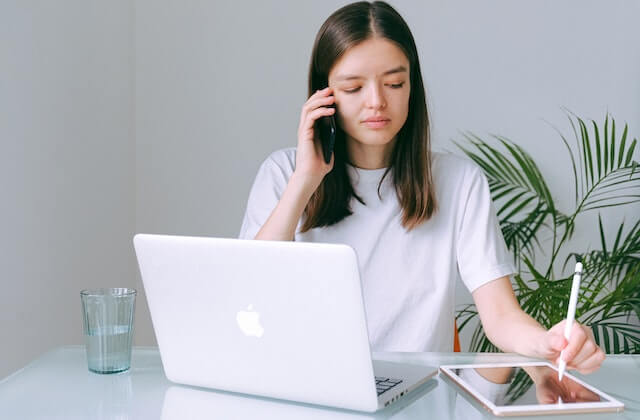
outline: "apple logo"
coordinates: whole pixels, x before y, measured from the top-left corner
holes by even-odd
[[[243,333],[247,336],[261,337],[264,333],[264,329],[260,323],[260,313],[255,311],[252,304],[249,304],[246,311],[242,310],[237,312],[236,320],[239,327]]]

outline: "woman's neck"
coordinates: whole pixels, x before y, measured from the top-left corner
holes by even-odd
[[[352,139],[348,138],[346,142],[348,156],[351,164],[355,167],[363,169],[378,169],[390,167],[391,154],[395,139],[393,139],[386,144],[378,145],[367,145]]]

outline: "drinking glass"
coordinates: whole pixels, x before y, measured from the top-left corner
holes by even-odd
[[[101,288],[80,291],[82,305],[83,321],[88,369],[93,372],[103,374],[123,372],[130,368],[134,319],[136,290],[131,288]]]

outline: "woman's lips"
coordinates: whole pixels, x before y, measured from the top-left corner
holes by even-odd
[[[363,123],[367,128],[374,129],[378,129],[386,127],[390,122],[390,120],[388,119],[369,119],[371,120],[367,120],[363,121]]]

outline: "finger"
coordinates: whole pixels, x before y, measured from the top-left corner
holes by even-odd
[[[330,91],[333,88],[329,87],[325,87],[325,88],[317,90],[308,98],[310,98],[321,95],[326,92]]]
[[[552,404],[556,402],[557,402],[557,395],[554,393],[548,390],[543,390],[545,391],[540,391],[537,396],[538,400],[541,404]]]
[[[587,339],[587,335],[581,326],[575,323],[571,331],[568,345],[563,349],[562,359],[566,361],[569,365],[578,354],[582,348],[584,344]]]
[[[336,112],[334,108],[320,107],[308,114],[304,124],[304,129],[311,129],[313,126],[316,120],[324,116],[332,115]]]
[[[568,341],[563,337],[565,336],[555,333],[549,337],[548,346],[549,344],[549,351],[555,353],[553,354],[558,354],[568,345]]]
[[[326,95],[331,95],[332,91],[333,90],[329,87],[321,90],[316,91],[315,93],[311,95],[303,105],[301,110],[300,123],[301,126],[304,120],[305,120],[308,113],[314,110],[317,106],[313,107],[309,104],[319,98],[324,98],[328,96]]]
[[[553,326],[549,331],[550,331],[563,335],[564,330],[566,322],[566,320],[563,320]]]
[[[604,360],[606,356],[603,350],[598,347],[595,352],[588,358],[581,363],[581,365],[577,368],[580,373],[584,374],[588,374],[594,372],[599,369]]]
[[[588,402],[599,401],[600,399],[599,395],[584,387],[583,387],[575,391],[576,396],[576,400],[579,402]]]
[[[547,333],[547,337],[546,340],[543,340],[543,354],[544,352],[547,359],[553,360],[559,357],[561,350],[565,348],[568,343],[564,336],[564,326],[567,320],[564,320],[553,326]]]
[[[575,392],[567,390],[564,390],[562,395],[561,396],[563,402],[576,402],[576,396]]]
[[[319,98],[325,97],[333,94],[333,89],[329,87],[326,88],[317,91],[309,97],[305,103],[306,104]]]
[[[319,107],[333,104],[335,100],[335,97],[331,95],[327,96],[323,96],[311,99],[306,102],[304,106],[307,108],[307,112],[309,112]]]
[[[568,365],[573,368],[580,369],[583,363],[593,355],[598,349],[597,345],[592,341],[588,338],[587,338],[578,353]]]
[[[567,343],[566,339],[560,334],[556,332],[552,332],[551,329],[547,334],[544,340],[542,345],[541,356],[549,360],[556,360],[560,355],[561,350],[566,347]]]

